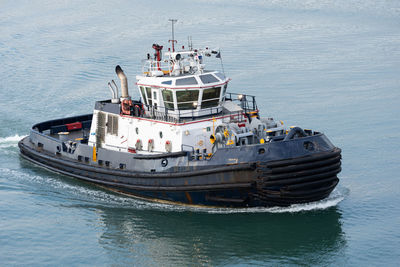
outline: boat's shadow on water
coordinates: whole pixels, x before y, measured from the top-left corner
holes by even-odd
[[[100,217],[105,226],[103,235],[99,236],[99,241],[112,257],[115,247],[125,250],[127,263],[133,260],[131,251],[140,251],[156,263],[167,263],[171,265],[188,263],[217,265],[227,263],[247,263],[250,258],[252,263],[284,263],[305,264],[304,258],[309,258],[308,264],[326,265],[333,262],[332,255],[338,256],[346,244],[341,225],[341,214],[335,206],[326,210],[302,212],[298,213],[281,213],[277,214],[261,213],[209,214],[205,213],[141,210],[114,208],[102,208]]]
[[[315,203],[286,208],[250,209],[202,209],[151,203],[123,196],[62,175],[52,174],[27,162],[21,161],[21,165],[35,177],[43,177],[42,182],[36,180],[40,187],[45,184],[47,193],[63,200],[61,207],[95,210],[98,215],[99,231],[97,240],[107,253],[111,261],[124,265],[132,264],[170,266],[242,264],[253,264],[257,265],[272,264],[328,265],[338,261],[343,256],[346,242],[341,223],[341,210],[336,205],[348,192],[332,192],[338,196]]]

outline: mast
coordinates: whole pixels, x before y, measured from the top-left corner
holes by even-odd
[[[161,46],[157,44],[153,44],[153,50],[154,48],[156,52],[155,55],[155,59],[157,63],[157,68],[160,72],[161,69],[160,67],[161,55],[161,51],[163,47],[164,46]]]
[[[192,36],[188,36],[188,47],[190,51],[193,50]]]
[[[170,22],[171,20],[172,28],[172,39],[168,41],[171,42],[172,42],[172,52],[175,52],[174,45],[174,43],[178,43],[177,42],[174,38],[174,25],[177,21],[177,19],[169,19]]]

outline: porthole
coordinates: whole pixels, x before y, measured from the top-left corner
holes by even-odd
[[[168,160],[166,159],[162,159],[161,162],[162,167],[166,167],[168,164]]]
[[[259,154],[264,154],[265,153],[265,149],[264,148],[260,148],[258,151]]]

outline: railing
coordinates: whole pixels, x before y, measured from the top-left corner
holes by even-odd
[[[165,107],[160,106],[144,105],[145,110],[145,114],[140,115],[143,117],[170,122],[177,123],[181,123],[189,121],[193,121],[203,117],[208,117],[212,115],[222,114],[222,108],[221,106],[202,109],[178,110],[172,109]]]
[[[186,73],[193,74],[199,71],[203,74],[204,69],[204,65],[201,60],[196,60],[191,57],[186,58],[182,58],[178,60],[172,60],[171,58],[160,61],[150,59],[142,61],[142,73],[152,76],[155,72],[162,71],[164,75],[172,75],[174,68],[179,69],[179,73],[183,74]]]
[[[78,116],[70,117],[59,119],[51,120],[39,123],[36,124],[32,126],[32,129],[37,131],[41,133],[44,131],[49,130],[53,127],[56,126],[65,126],[65,124],[73,123],[78,122],[82,122],[82,127],[85,128],[90,128],[93,115],[94,114],[85,114],[87,115],[82,115]]]
[[[253,111],[257,111],[258,109],[255,98],[255,96],[242,94],[232,93],[227,93],[225,97],[226,100],[229,100],[233,102],[238,102],[239,106],[243,109],[245,113],[251,112]]]
[[[206,118],[210,118],[212,116],[224,116],[229,117],[230,122],[244,122],[246,118],[246,114],[242,111],[228,112],[222,112],[222,107],[218,107],[201,110],[194,110],[182,112],[183,111],[178,110],[174,113],[170,114],[166,108],[166,112],[158,110],[151,106],[145,106],[145,114],[141,113],[140,117],[146,118],[168,122],[177,123],[183,123],[202,119]],[[200,113],[198,112],[207,111],[209,112]]]
[[[143,64],[142,65],[142,73],[150,75],[152,71],[153,72],[158,71],[162,71],[164,75],[165,74],[170,74],[172,69],[172,67],[169,60],[161,61],[148,60],[144,60]]]
[[[138,112],[134,110],[131,110],[131,116],[141,117],[153,119],[163,121],[175,123],[182,123],[190,121],[198,120],[204,118],[210,118],[210,116],[218,116],[222,115],[226,116],[230,116],[230,120],[238,122],[243,122],[246,116],[250,115],[250,113],[258,111],[257,105],[255,100],[255,96],[238,94],[234,93],[227,93],[225,97],[225,101],[228,100],[237,103],[243,110],[233,112],[229,112],[223,109],[223,107],[221,106],[199,109],[193,107],[193,109],[184,109],[186,110],[168,108],[163,106],[155,106],[151,105],[143,104],[144,112]]]

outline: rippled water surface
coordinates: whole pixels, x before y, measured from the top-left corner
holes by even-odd
[[[52,265],[177,266],[316,265],[397,266],[400,262],[400,158],[400,1],[288,1],[175,1],[151,1],[136,1],[1,1],[0,7],[0,265]],[[93,185],[41,169],[19,157],[17,143],[23,136],[27,135],[32,124],[45,120],[92,112],[94,101],[109,98],[106,82],[115,78],[114,67],[119,63],[127,73],[131,93],[137,95],[134,88],[135,76],[140,69],[140,62],[151,49],[153,42],[165,45],[170,36],[169,18],[177,18],[176,35],[182,45],[186,45],[187,36],[191,35],[195,46],[221,48],[225,72],[231,78],[230,91],[256,95],[262,115],[281,119],[288,125],[297,125],[325,132],[335,145],[343,149],[343,169],[339,185],[327,200],[284,208],[208,209],[181,207],[150,203],[111,193]]]

